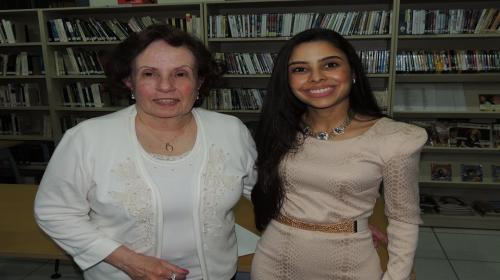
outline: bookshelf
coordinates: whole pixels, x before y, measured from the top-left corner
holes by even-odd
[[[415,51],[427,53],[441,53],[450,50],[470,50],[453,61],[455,69],[436,71],[421,68],[414,71],[397,71],[394,75],[393,116],[397,119],[408,121],[422,121],[431,123],[436,120],[447,123],[449,131],[453,130],[454,123],[476,123],[480,126],[498,124],[500,120],[500,111],[480,110],[479,95],[484,94],[499,95],[500,67],[497,62],[488,60],[487,51],[492,50],[498,56],[500,41],[500,33],[496,30],[488,30],[488,25],[480,24],[483,14],[494,10],[498,12],[500,5],[499,1],[459,1],[400,0],[398,4],[398,12],[399,31],[395,40],[398,54]],[[500,147],[494,143],[480,148],[460,147],[453,138],[463,136],[458,132],[458,136],[450,135],[450,142],[457,145],[442,145],[438,143],[424,148],[420,165],[421,170],[420,191],[436,198],[451,196],[457,197],[469,205],[478,200],[500,200],[500,182],[494,180],[492,166],[500,165]],[[470,215],[449,215],[423,214],[424,223],[430,226],[500,229],[500,217],[480,216],[476,210]],[[435,94],[443,93],[445,95],[436,97],[428,96],[431,101],[417,102],[419,106],[401,107],[402,99],[398,94],[415,94],[409,99],[418,100],[418,92],[401,90],[414,85],[421,88],[446,87],[455,89],[454,96],[444,91],[436,91]],[[433,164],[449,168],[451,173],[445,181],[433,180]],[[481,170],[482,180],[478,182],[471,182],[469,177],[464,175],[467,166],[473,166],[474,171]],[[493,143],[494,129],[485,132]],[[431,99],[448,98],[448,104]],[[482,55],[476,56],[472,50],[485,51]],[[484,66],[496,66],[489,69]],[[428,59],[424,64],[430,64]],[[449,20],[447,26],[445,19]],[[449,105],[454,102],[454,106]]]
[[[237,1],[227,2],[223,1],[207,2],[205,8],[206,35],[205,39],[210,50],[218,57],[227,64],[229,72],[226,76],[226,87],[233,90],[250,89],[264,90],[272,68],[272,63],[266,63],[268,57],[273,57],[287,39],[303,30],[315,26],[329,27],[342,32],[352,41],[358,51],[367,56],[379,58],[379,65],[384,66],[384,70],[370,68],[368,74],[375,89],[383,95],[382,100],[390,100],[390,87],[392,80],[391,70],[392,38],[391,32],[393,24],[390,14],[394,10],[392,1],[332,1],[257,1]],[[260,110],[258,102],[253,115],[247,110],[245,111],[236,106],[231,109],[231,99],[219,100],[220,106],[227,109],[222,112],[230,113],[240,116],[245,113],[244,119],[256,119]],[[349,18],[352,22],[343,24],[341,18]],[[380,24],[368,25],[369,19]],[[241,64],[246,66],[238,69]],[[360,24],[364,20],[366,24]],[[239,61],[244,63],[234,63]]]
[[[35,149],[40,142],[50,153],[66,129],[84,119],[109,113],[129,105],[129,99],[110,97],[101,85],[105,78],[102,72],[80,68],[67,59],[71,53],[82,53],[81,61],[95,65],[103,54],[122,40],[128,29],[122,26],[122,34],[116,30],[118,24],[126,24],[133,19],[137,21],[164,21],[181,26],[180,18],[193,17],[194,32],[218,58],[236,69],[225,75],[225,84],[212,92],[205,106],[213,110],[237,116],[246,121],[255,123],[260,111],[259,97],[263,96],[272,65],[272,57],[291,36],[315,23],[341,32],[351,41],[357,50],[368,57],[366,67],[371,84],[386,112],[396,119],[411,122],[430,122],[491,124],[500,122],[500,112],[480,110],[478,96],[482,94],[500,94],[500,69],[458,69],[431,71],[427,58],[448,50],[465,50],[456,57],[473,60],[486,55],[466,50],[493,51],[499,56],[500,32],[489,30],[487,25],[473,30],[474,16],[477,24],[483,11],[493,13],[490,9],[500,9],[500,3],[495,0],[466,1],[462,0],[356,0],[350,1],[298,0],[250,1],[194,1],[154,5],[110,7],[82,7],[0,11],[0,18],[14,23],[19,39],[12,43],[0,41],[0,54],[18,54],[22,52],[41,57],[44,63],[27,75],[16,74],[0,75],[0,97],[3,88],[38,87],[39,102],[28,105],[0,102],[0,115],[12,122],[11,115],[46,121],[38,133],[0,133],[0,141]],[[421,192],[439,196],[457,196],[469,203],[475,200],[500,200],[500,183],[493,181],[491,165],[500,165],[500,148],[493,145],[479,148],[430,145],[424,148],[421,161]],[[424,215],[425,225],[434,226],[500,229],[500,217],[483,217],[476,213],[470,216]],[[72,27],[86,29],[77,25],[91,24],[90,20],[107,26],[101,40],[69,32],[68,22]],[[483,182],[464,182],[461,177],[461,164],[483,165]],[[450,181],[431,180],[431,164],[450,164],[452,174]],[[32,177],[43,172],[43,164],[19,164],[17,171]],[[53,28],[57,31],[56,22],[68,33],[68,38],[55,40]],[[99,89],[102,104],[90,101],[94,89]],[[452,16],[446,12],[453,10],[454,26],[443,24],[445,19]],[[369,61],[379,61],[369,69]],[[404,68],[409,62],[414,69]],[[454,106],[448,104],[453,98]],[[5,161],[0,161],[0,169]]]

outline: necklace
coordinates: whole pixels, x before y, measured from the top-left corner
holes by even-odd
[[[331,132],[327,131],[323,131],[315,132],[311,129],[309,125],[307,125],[303,128],[303,132],[306,137],[313,137],[319,140],[327,140],[332,139],[336,136],[341,135],[345,133],[345,129],[350,125],[354,114],[350,109],[345,119],[337,126],[331,129]]]
[[[166,141],[167,140],[160,139],[159,141],[163,143],[162,145],[164,150],[169,153],[173,152],[175,149],[174,143],[177,138],[185,133],[186,128],[190,125],[192,119],[190,119],[187,124],[183,126],[180,130],[180,131],[181,132],[174,136],[170,139]],[[143,127],[144,127],[149,131],[148,135],[149,133],[152,137],[156,138],[158,137],[154,135],[154,131],[148,126],[144,124]]]

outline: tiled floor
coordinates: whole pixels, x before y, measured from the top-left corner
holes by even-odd
[[[420,233],[420,239],[415,261],[416,265],[417,279],[434,280],[500,280],[500,231],[480,230],[451,229],[437,228],[421,228]]]
[[[500,231],[429,228],[420,229],[420,239],[415,261],[417,278],[421,280],[500,280]],[[54,263],[50,261],[41,261],[0,258],[0,280],[35,280],[50,279],[54,269]],[[82,280],[81,276],[69,263],[62,263],[60,267],[61,279],[76,280]],[[238,274],[237,280],[249,280],[248,274]]]

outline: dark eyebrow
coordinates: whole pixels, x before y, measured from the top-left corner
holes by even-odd
[[[340,56],[336,56],[335,55],[331,56],[325,57],[319,60],[319,62],[322,62],[326,60],[333,59],[338,59],[343,60]],[[303,61],[294,61],[290,63],[287,65],[290,66],[297,64],[307,64],[307,62]]]

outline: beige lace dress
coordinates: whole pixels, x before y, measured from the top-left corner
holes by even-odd
[[[387,118],[382,118],[362,135],[346,140],[323,141],[307,137],[298,151],[288,155],[281,165],[281,173],[285,183],[286,197],[281,213],[307,223],[337,223],[352,220],[368,218],[372,213],[375,202],[379,194],[379,186],[383,180],[386,206],[386,214],[389,220],[388,232],[389,242],[389,260],[387,273],[383,273],[380,268],[378,256],[374,248],[369,230],[355,233],[329,233],[305,230],[285,225],[274,220],[269,224],[258,244],[252,267],[251,278],[255,280],[370,279],[407,279],[410,274],[418,237],[418,226],[421,222],[419,206],[418,185],[418,168],[420,151],[427,138],[425,130],[412,125],[394,121]]]

